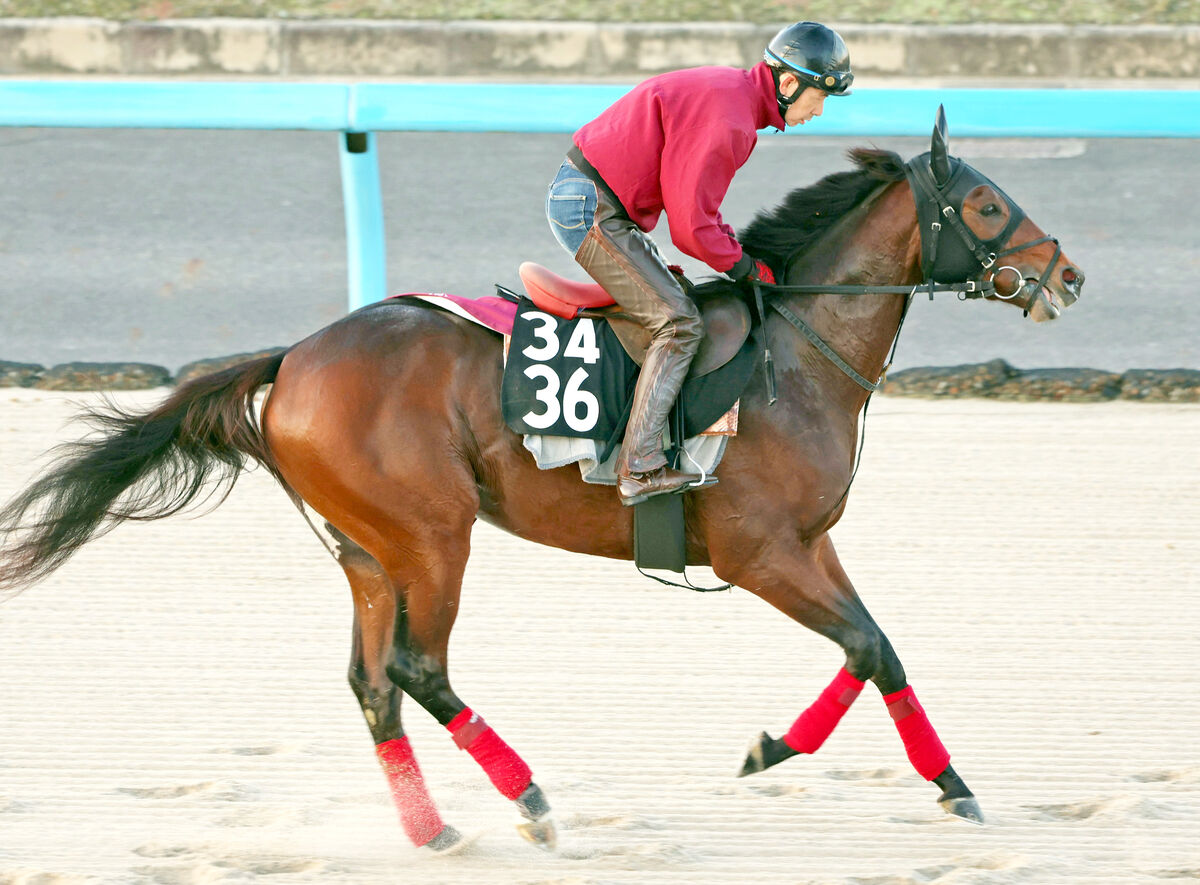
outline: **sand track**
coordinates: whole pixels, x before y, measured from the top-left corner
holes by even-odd
[[[534,547],[480,526],[452,647],[455,688],[529,760],[561,819],[560,851],[544,855],[517,839],[512,811],[430,717],[409,703],[406,724],[443,816],[460,828],[482,833],[472,851],[456,858],[427,858],[406,846],[345,677],[351,610],[341,573],[265,474],[249,474],[222,508],[202,518],[127,526],[87,548],[50,580],[0,608],[0,884],[99,883],[670,883],[1148,883],[1200,877],[1200,693],[1195,676],[1200,658],[1200,406],[1067,405],[881,400],[872,408],[865,462],[836,542],[849,574],[893,642],[959,770],[978,795],[990,822],[979,829],[947,819],[935,805],[936,790],[913,773],[876,692],[869,687],[822,751],[743,781],[732,777],[747,741],[763,727],[778,733],[823,687],[842,661],[838,650],[742,591],[705,595],[668,590],[641,579],[630,566]],[[31,476],[41,451],[79,430],[65,425],[81,396],[7,389],[0,396],[0,495],[6,498]]]

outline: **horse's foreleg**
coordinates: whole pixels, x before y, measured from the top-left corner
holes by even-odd
[[[801,753],[813,753],[824,743],[869,680],[876,684],[899,732],[909,759],[919,774],[943,789],[938,801],[948,813],[981,824],[983,814],[969,789],[950,765],[950,756],[920,704],[889,641],[867,611],[840,565],[827,535],[815,543],[811,549],[782,559],[776,555],[760,564],[746,563],[738,567],[736,581],[801,623],[836,642],[846,653],[846,663],[816,701],[797,718],[783,738],[774,739],[764,731],[751,747],[740,775],[755,773]]]
[[[398,619],[403,620],[403,612],[397,604],[395,591],[378,562],[359,546],[328,524],[336,542],[336,556],[350,582],[354,603],[354,623],[352,653],[348,677],[375,743],[376,754],[385,774],[406,835],[417,846],[440,852],[448,851],[463,843],[461,833],[444,823],[430,795],[401,721],[402,691],[395,686],[385,669],[391,646]]]

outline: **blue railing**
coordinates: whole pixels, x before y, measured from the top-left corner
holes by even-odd
[[[351,310],[386,296],[386,258],[375,131],[518,132],[573,132],[626,92],[629,86],[589,85],[373,83],[367,84],[125,81],[0,80],[0,125],[31,127],[320,130],[338,132],[347,234],[349,303]],[[818,126],[800,132],[832,136],[924,136],[930,133],[937,105],[945,104],[953,137],[1119,137],[1200,138],[1200,90],[886,89],[858,88],[853,96],[830,106]]]

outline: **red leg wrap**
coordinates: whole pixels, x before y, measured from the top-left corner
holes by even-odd
[[[480,718],[467,707],[451,721],[447,726],[457,745],[471,754],[500,793],[510,800],[518,798],[532,781],[532,769]]]
[[[800,715],[782,739],[788,746],[800,753],[814,753],[826,740],[862,690],[864,683],[842,668],[834,679],[813,704]]]
[[[907,755],[917,772],[927,780],[931,781],[942,773],[949,765],[950,755],[937,735],[924,710],[917,699],[910,685],[898,692],[884,696],[884,701],[903,741]]]
[[[392,796],[400,814],[403,829],[414,844],[420,848],[443,831],[444,824],[428,792],[407,736],[377,744],[376,752],[390,785]]]

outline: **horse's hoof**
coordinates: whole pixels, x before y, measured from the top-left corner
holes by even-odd
[[[984,817],[978,801],[972,796],[940,799],[939,804],[948,814],[979,826],[984,825]]]
[[[457,854],[472,844],[477,837],[467,837],[451,826],[445,825],[440,833],[421,847],[441,856]]]
[[[522,816],[528,821],[517,826],[518,832],[529,841],[548,851],[553,851],[557,843],[557,835],[549,804],[543,792],[535,783],[531,782],[528,786],[514,802]]]
[[[781,739],[773,739],[765,730],[751,743],[741,769],[737,776],[741,777],[760,772],[798,754]]]
[[[546,851],[555,851],[557,844],[557,831],[553,818],[548,816],[536,821],[531,821],[517,825],[517,829],[522,837]]]
[[[742,777],[763,771],[768,767],[766,763],[766,749],[770,744],[772,739],[768,733],[764,731],[749,745],[742,767],[737,776]]]

